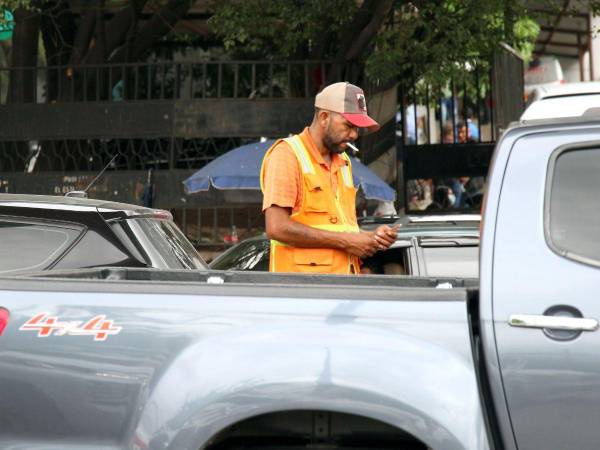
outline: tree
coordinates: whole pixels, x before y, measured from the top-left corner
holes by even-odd
[[[217,34],[222,37],[227,48],[238,55],[269,58],[331,59],[345,63],[357,63],[363,65],[370,81],[381,82],[397,78],[424,79],[434,84],[442,84],[452,76],[459,76],[476,61],[489,61],[499,42],[506,42],[528,56],[539,30],[533,12],[527,9],[527,0],[333,0],[325,2],[318,0],[213,0],[214,14],[209,22]],[[550,1],[548,7],[558,12],[570,3]],[[599,2],[591,0],[579,3],[597,12]]]
[[[42,0],[0,0],[0,7],[14,11],[15,24],[10,62],[12,68],[36,66],[38,58],[37,44],[40,34],[44,45],[46,59],[49,66],[63,66],[64,70],[56,68],[49,71],[46,76],[46,98],[49,102],[74,96],[81,96],[83,91],[97,88],[94,83],[103,83],[102,93],[110,92],[110,86],[106,86],[109,78],[112,85],[118,82],[121,71],[116,71],[110,76],[105,71],[93,81],[79,82],[74,89],[60,89],[71,82],[77,71],[84,70],[86,66],[137,61],[162,38],[169,33],[195,2],[191,0]],[[35,70],[13,70],[10,76],[9,101],[32,101],[35,91]],[[141,20],[142,12],[145,17]]]

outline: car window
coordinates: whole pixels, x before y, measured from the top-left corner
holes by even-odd
[[[269,265],[269,241],[265,239],[263,240],[254,240],[243,242],[232,248],[217,259],[210,265],[212,269],[219,270],[241,270],[264,271],[268,271]]]
[[[145,252],[150,260],[152,267],[171,269],[207,269],[206,264],[193,246],[179,229],[175,223],[169,220],[152,218],[133,218],[125,221],[116,222],[113,226],[118,226],[129,227],[139,241]]]
[[[401,246],[399,247],[393,247],[385,251],[374,253],[376,254],[363,260],[363,263],[361,267],[361,273],[366,274],[404,275],[410,275],[410,266],[408,262],[408,252],[409,248],[406,246]]]
[[[479,254],[479,247],[474,245],[472,246],[426,246],[421,248],[426,276],[441,277],[475,278],[479,276],[479,264],[478,260]]]
[[[558,253],[566,257],[590,264],[600,265],[600,238],[598,232],[600,228],[600,208],[598,202],[598,193],[600,189],[600,149],[581,149],[565,151],[559,154],[554,158],[549,181],[550,190],[546,192],[549,197],[546,202],[546,233],[550,246]]]
[[[58,270],[63,269],[70,269],[90,267],[111,266],[127,266],[131,265],[131,259],[129,255],[122,251],[100,234],[92,230],[88,230],[83,237],[53,268]]]
[[[2,251],[0,255],[0,273],[6,274],[24,271],[43,270],[52,264],[77,238],[82,230],[74,226],[70,227],[25,221],[0,219],[0,239]]]

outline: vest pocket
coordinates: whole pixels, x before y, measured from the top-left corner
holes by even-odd
[[[306,200],[304,210],[308,213],[329,213],[329,202],[324,193],[320,191],[311,191],[308,196]]]
[[[308,174],[304,175],[306,189],[305,194],[304,208],[305,212],[326,213],[329,211],[329,204],[328,193],[321,185],[321,183],[318,177]]]
[[[333,249],[305,248],[294,248],[293,253],[293,262],[298,265],[317,266],[331,266],[333,263]]]

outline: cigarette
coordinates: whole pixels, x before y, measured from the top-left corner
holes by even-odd
[[[356,154],[357,152],[358,154],[359,150],[356,146],[349,142],[346,142],[346,145],[352,149]]]

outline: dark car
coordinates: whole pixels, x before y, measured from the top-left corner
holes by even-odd
[[[171,214],[167,211],[145,208],[134,205],[81,198],[30,195],[0,194],[0,275],[42,270],[83,268],[109,266],[132,267],[148,267],[170,269],[207,269],[205,262],[173,221]]]
[[[367,273],[384,274],[403,274],[417,276],[478,278],[478,258],[480,215],[470,215],[441,215],[411,216],[408,220],[395,217],[380,218],[382,217],[366,218],[360,220],[360,227],[365,230],[373,230],[383,223],[391,225],[402,222],[396,242],[386,251],[377,253],[364,261],[363,271]],[[268,271],[269,241],[266,236],[262,235],[245,240],[220,255],[209,264],[211,269],[222,270],[243,270]]]

